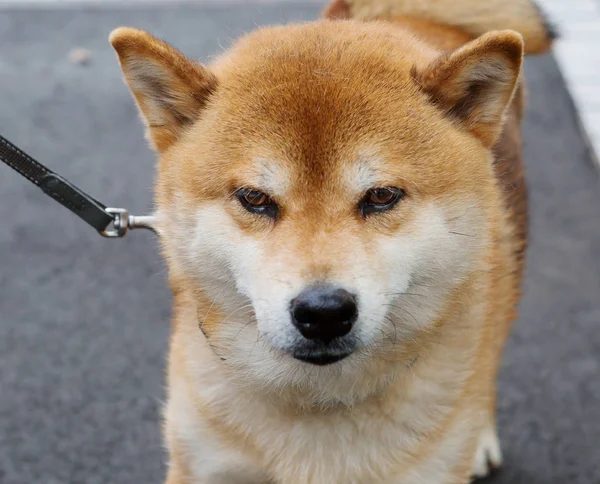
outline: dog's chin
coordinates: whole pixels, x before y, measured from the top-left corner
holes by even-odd
[[[304,352],[294,352],[292,355],[294,358],[305,363],[320,366],[325,366],[333,364],[338,362],[350,356],[350,352],[343,353],[335,352],[320,351],[308,352],[302,351]]]

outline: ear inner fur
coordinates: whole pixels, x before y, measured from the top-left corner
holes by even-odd
[[[217,87],[217,80],[213,73],[199,63],[189,60],[180,52],[164,42],[143,31],[121,27],[112,32],[110,41],[117,53],[127,83],[134,97],[148,128],[148,135],[157,151],[161,152],[173,143],[179,136],[182,129],[195,121],[200,114],[208,99]]]
[[[424,69],[413,68],[413,77],[419,86],[446,115],[467,127],[488,147],[493,146],[501,132],[505,110],[511,101],[518,82],[523,53],[523,44],[520,35],[515,32],[505,31],[489,33],[453,52],[443,55]]]

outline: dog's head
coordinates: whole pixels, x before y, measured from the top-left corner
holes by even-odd
[[[214,351],[248,379],[272,387],[308,388],[325,400],[369,392],[389,378],[397,365],[409,364],[418,355],[419,337],[437,326],[449,295],[479,268],[489,237],[495,187],[490,151],[500,134],[503,117],[518,80],[523,47],[519,35],[508,31],[489,34],[452,53],[439,54],[398,29],[380,24],[319,22],[311,24],[265,29],[247,36],[209,68],[188,59],[168,45],[143,32],[122,27],[110,36],[128,82],[147,125],[149,138],[160,155],[157,200],[159,229],[173,278],[185,282],[198,307],[198,320]]]

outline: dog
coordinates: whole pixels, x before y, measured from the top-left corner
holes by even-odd
[[[502,348],[517,313],[527,236],[526,186],[522,167],[520,126],[524,100],[521,75],[523,52],[540,53],[551,47],[552,33],[530,0],[482,1],[476,0],[336,0],[325,9],[326,19],[304,24],[264,28],[245,36],[208,67],[143,31],[121,26],[109,36],[159,159],[156,187],[156,221],[174,300],[164,432],[169,455],[167,483],[388,484],[464,484],[502,465],[495,419],[495,384]]]

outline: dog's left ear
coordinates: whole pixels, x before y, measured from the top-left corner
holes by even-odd
[[[213,73],[201,64],[190,60],[177,50],[162,41],[143,31],[131,28],[121,27],[111,33],[109,40],[116,51],[127,83],[136,101],[147,126],[147,134],[156,150],[160,152],[169,147],[180,135],[183,129],[194,122],[200,115],[208,100],[217,87],[217,80]]]
[[[456,50],[439,58],[423,69],[414,68],[413,77],[420,87],[445,114],[465,126],[488,147],[492,147],[501,134],[505,111],[513,97],[519,78],[523,55],[523,40],[520,34],[513,31],[499,31],[488,33]]]

